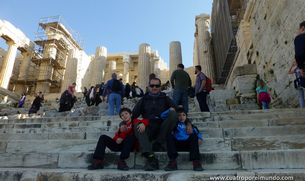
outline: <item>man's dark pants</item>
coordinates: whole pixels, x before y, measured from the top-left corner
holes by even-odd
[[[134,127],[134,133],[139,143],[140,147],[140,151],[145,157],[145,154],[154,154],[152,148],[150,141],[151,141],[155,139],[156,143],[158,143],[164,147],[162,148],[166,148],[166,136],[177,127],[178,119],[177,113],[174,111],[170,111],[163,121],[161,122],[149,122],[149,125],[144,129],[146,130],[142,133],[137,132],[137,127],[140,123],[141,122],[136,123]]]
[[[209,107],[208,107],[206,98],[207,96],[207,92],[199,92],[201,93],[197,93],[196,96],[199,103],[200,109],[202,112],[210,112]]]
[[[125,137],[123,141],[119,144],[117,144],[115,140],[114,140],[108,136],[104,135],[101,135],[97,144],[93,157],[94,159],[103,160],[104,160],[105,153],[105,149],[107,146],[110,150],[115,151],[121,151],[120,157],[120,160],[124,160],[128,158],[130,154],[130,150],[131,152],[134,148],[135,143],[135,139],[133,135],[129,135]]]
[[[190,161],[199,160],[200,160],[199,146],[198,143],[198,136],[195,134],[191,134],[187,140],[177,140],[173,134],[169,134],[167,137],[167,153],[170,160],[177,160],[175,159],[179,156],[178,155],[177,151],[188,151],[190,152],[189,159]]]

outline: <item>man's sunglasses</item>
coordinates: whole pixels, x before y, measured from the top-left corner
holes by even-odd
[[[155,85],[156,88],[158,88],[162,85],[158,84],[151,84],[149,85],[152,89]]]

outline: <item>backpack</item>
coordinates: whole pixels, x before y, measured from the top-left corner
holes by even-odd
[[[212,89],[212,84],[211,79],[206,76],[206,89],[207,93],[210,93],[213,88]],[[200,73],[199,76],[199,77],[201,81]]]
[[[206,87],[207,93],[210,93],[212,89],[212,83],[210,78],[206,77],[207,79],[206,83]]]
[[[115,79],[114,78],[113,83],[111,90],[115,92],[119,92],[121,89],[121,85],[119,80]]]

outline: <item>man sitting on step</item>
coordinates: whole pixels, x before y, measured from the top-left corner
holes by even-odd
[[[161,114],[170,108],[178,108],[171,99],[165,93],[161,92],[161,80],[157,78],[154,78],[149,81],[148,89],[149,87],[149,92],[144,95],[137,103],[133,109],[133,119],[138,118],[141,114],[143,118],[148,120],[149,124],[145,130],[145,131],[141,133],[136,129],[139,123],[135,124],[134,130],[134,134],[138,141],[140,146],[140,151],[144,157],[148,159],[146,164],[143,168],[147,171],[153,171],[159,169],[158,160],[153,151],[165,151],[166,146],[165,145],[166,135],[170,133],[177,125],[178,121],[178,117],[176,111],[172,111],[166,116],[164,120],[161,119]],[[126,129],[124,123],[120,123],[121,131],[123,131]],[[191,124],[189,124],[188,129],[192,130]],[[150,141],[152,141],[155,140],[152,147]]]

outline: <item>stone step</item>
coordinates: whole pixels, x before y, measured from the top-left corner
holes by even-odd
[[[90,151],[94,151],[98,140],[98,136],[96,139],[88,139],[68,140],[66,139],[54,140],[10,140],[0,141],[0,152],[5,153],[18,153],[37,152],[35,153],[44,152],[49,152],[72,151],[82,151],[86,152]],[[227,140],[219,138],[206,138],[200,147],[200,151],[205,152],[216,151],[214,150],[221,151],[231,151],[231,140]]]
[[[207,128],[223,128],[246,127],[257,127],[274,126],[297,125],[305,125],[305,118],[274,118],[272,119],[261,119],[255,120],[257,119],[249,120],[224,120],[220,121],[192,120],[193,124],[198,127]],[[48,121],[48,119],[41,119],[35,123],[32,119],[30,122],[23,121],[17,122],[0,123],[0,129],[9,128],[57,128],[64,127],[68,128],[75,127],[98,127],[111,126],[111,128],[117,129],[120,121],[115,122],[111,121],[101,120],[73,121],[57,121],[58,122],[52,121]]]
[[[219,151],[241,151],[264,150],[277,150],[300,149],[305,149],[305,135],[298,135],[296,136],[278,136],[258,137],[225,139],[219,138],[206,138],[203,140],[203,144],[199,146],[200,152],[212,152],[216,150]],[[67,139],[64,137],[57,136],[61,139],[24,139],[30,137],[26,137],[22,140],[10,140],[0,141],[0,152],[5,153],[9,153],[44,152],[74,151],[94,151],[99,136],[89,139],[84,137],[79,139],[74,138],[72,139]],[[74,133],[72,133],[77,137],[80,136]],[[107,135],[112,137],[113,135]],[[82,134],[79,135],[84,136]],[[48,145],[47,147],[44,145]]]
[[[246,137],[240,138],[236,137],[230,140],[231,147],[232,151],[241,151],[262,150],[277,150],[298,149],[305,149],[305,135],[297,135],[295,136],[270,136],[264,137],[266,136],[260,137],[254,137],[244,138]]]
[[[252,137],[273,136],[296,135],[304,135],[305,133],[304,128],[305,130],[305,125],[289,125],[287,126],[277,126],[255,127],[251,127],[229,128],[203,128],[199,127],[200,132],[204,138],[223,138],[244,137]],[[19,127],[18,126],[14,128],[8,127],[0,129],[0,133],[12,134],[19,133],[67,133],[82,132],[86,132],[86,134],[98,136],[105,133],[113,131],[114,135],[118,128],[110,126],[111,127],[105,126],[94,127],[88,126],[79,127],[57,128],[50,128],[48,127],[40,128],[41,124],[27,124]]]
[[[243,180],[247,179],[248,180],[282,180],[305,181],[305,169],[275,169],[253,170],[221,170],[217,171],[213,170],[206,170],[199,172],[195,172],[191,170],[183,170],[168,172],[161,169],[153,172],[148,172],[141,169],[131,169],[126,172],[115,169],[107,169],[90,171],[85,169],[55,169],[33,168],[0,168],[0,180],[5,181],[15,181],[38,180],[73,180],[72,178],[83,181],[102,180],[111,180],[115,181],[120,180],[128,181],[126,180],[141,181],[145,180],[164,181],[182,181],[189,180],[187,181],[210,180],[237,180],[237,176]]]
[[[279,126],[259,127],[249,127],[233,128],[229,128],[223,129],[224,138],[243,137],[256,137],[271,136],[275,136],[300,135],[304,135],[305,133],[305,126],[301,125],[289,125],[287,126]]]
[[[299,108],[300,109],[290,109],[284,110],[286,109],[280,110],[282,109],[269,110],[249,111],[234,111],[219,113],[213,113],[212,116],[214,121],[231,120],[242,120],[261,119],[265,119],[284,118],[305,118],[305,112],[303,109]]]
[[[305,149],[300,150],[274,150],[252,151],[241,151],[219,152],[201,152],[201,161],[204,169],[211,170],[221,170],[225,169],[230,170],[266,169],[305,169],[305,161],[304,157],[305,153]],[[92,157],[92,153],[86,152],[57,152],[53,153],[0,153],[0,167],[3,168],[15,167],[40,168],[86,168],[90,163]],[[131,153],[126,162],[131,168],[142,169],[145,164],[146,159],[142,157],[140,153]],[[185,170],[183,169],[191,170],[193,166],[189,159],[189,153],[185,152],[180,152],[177,161],[179,165],[179,169]],[[105,168],[116,168],[119,155],[119,153],[106,153],[105,160]],[[168,162],[168,158],[166,152],[155,153],[159,160],[159,164],[160,168],[164,168]]]

